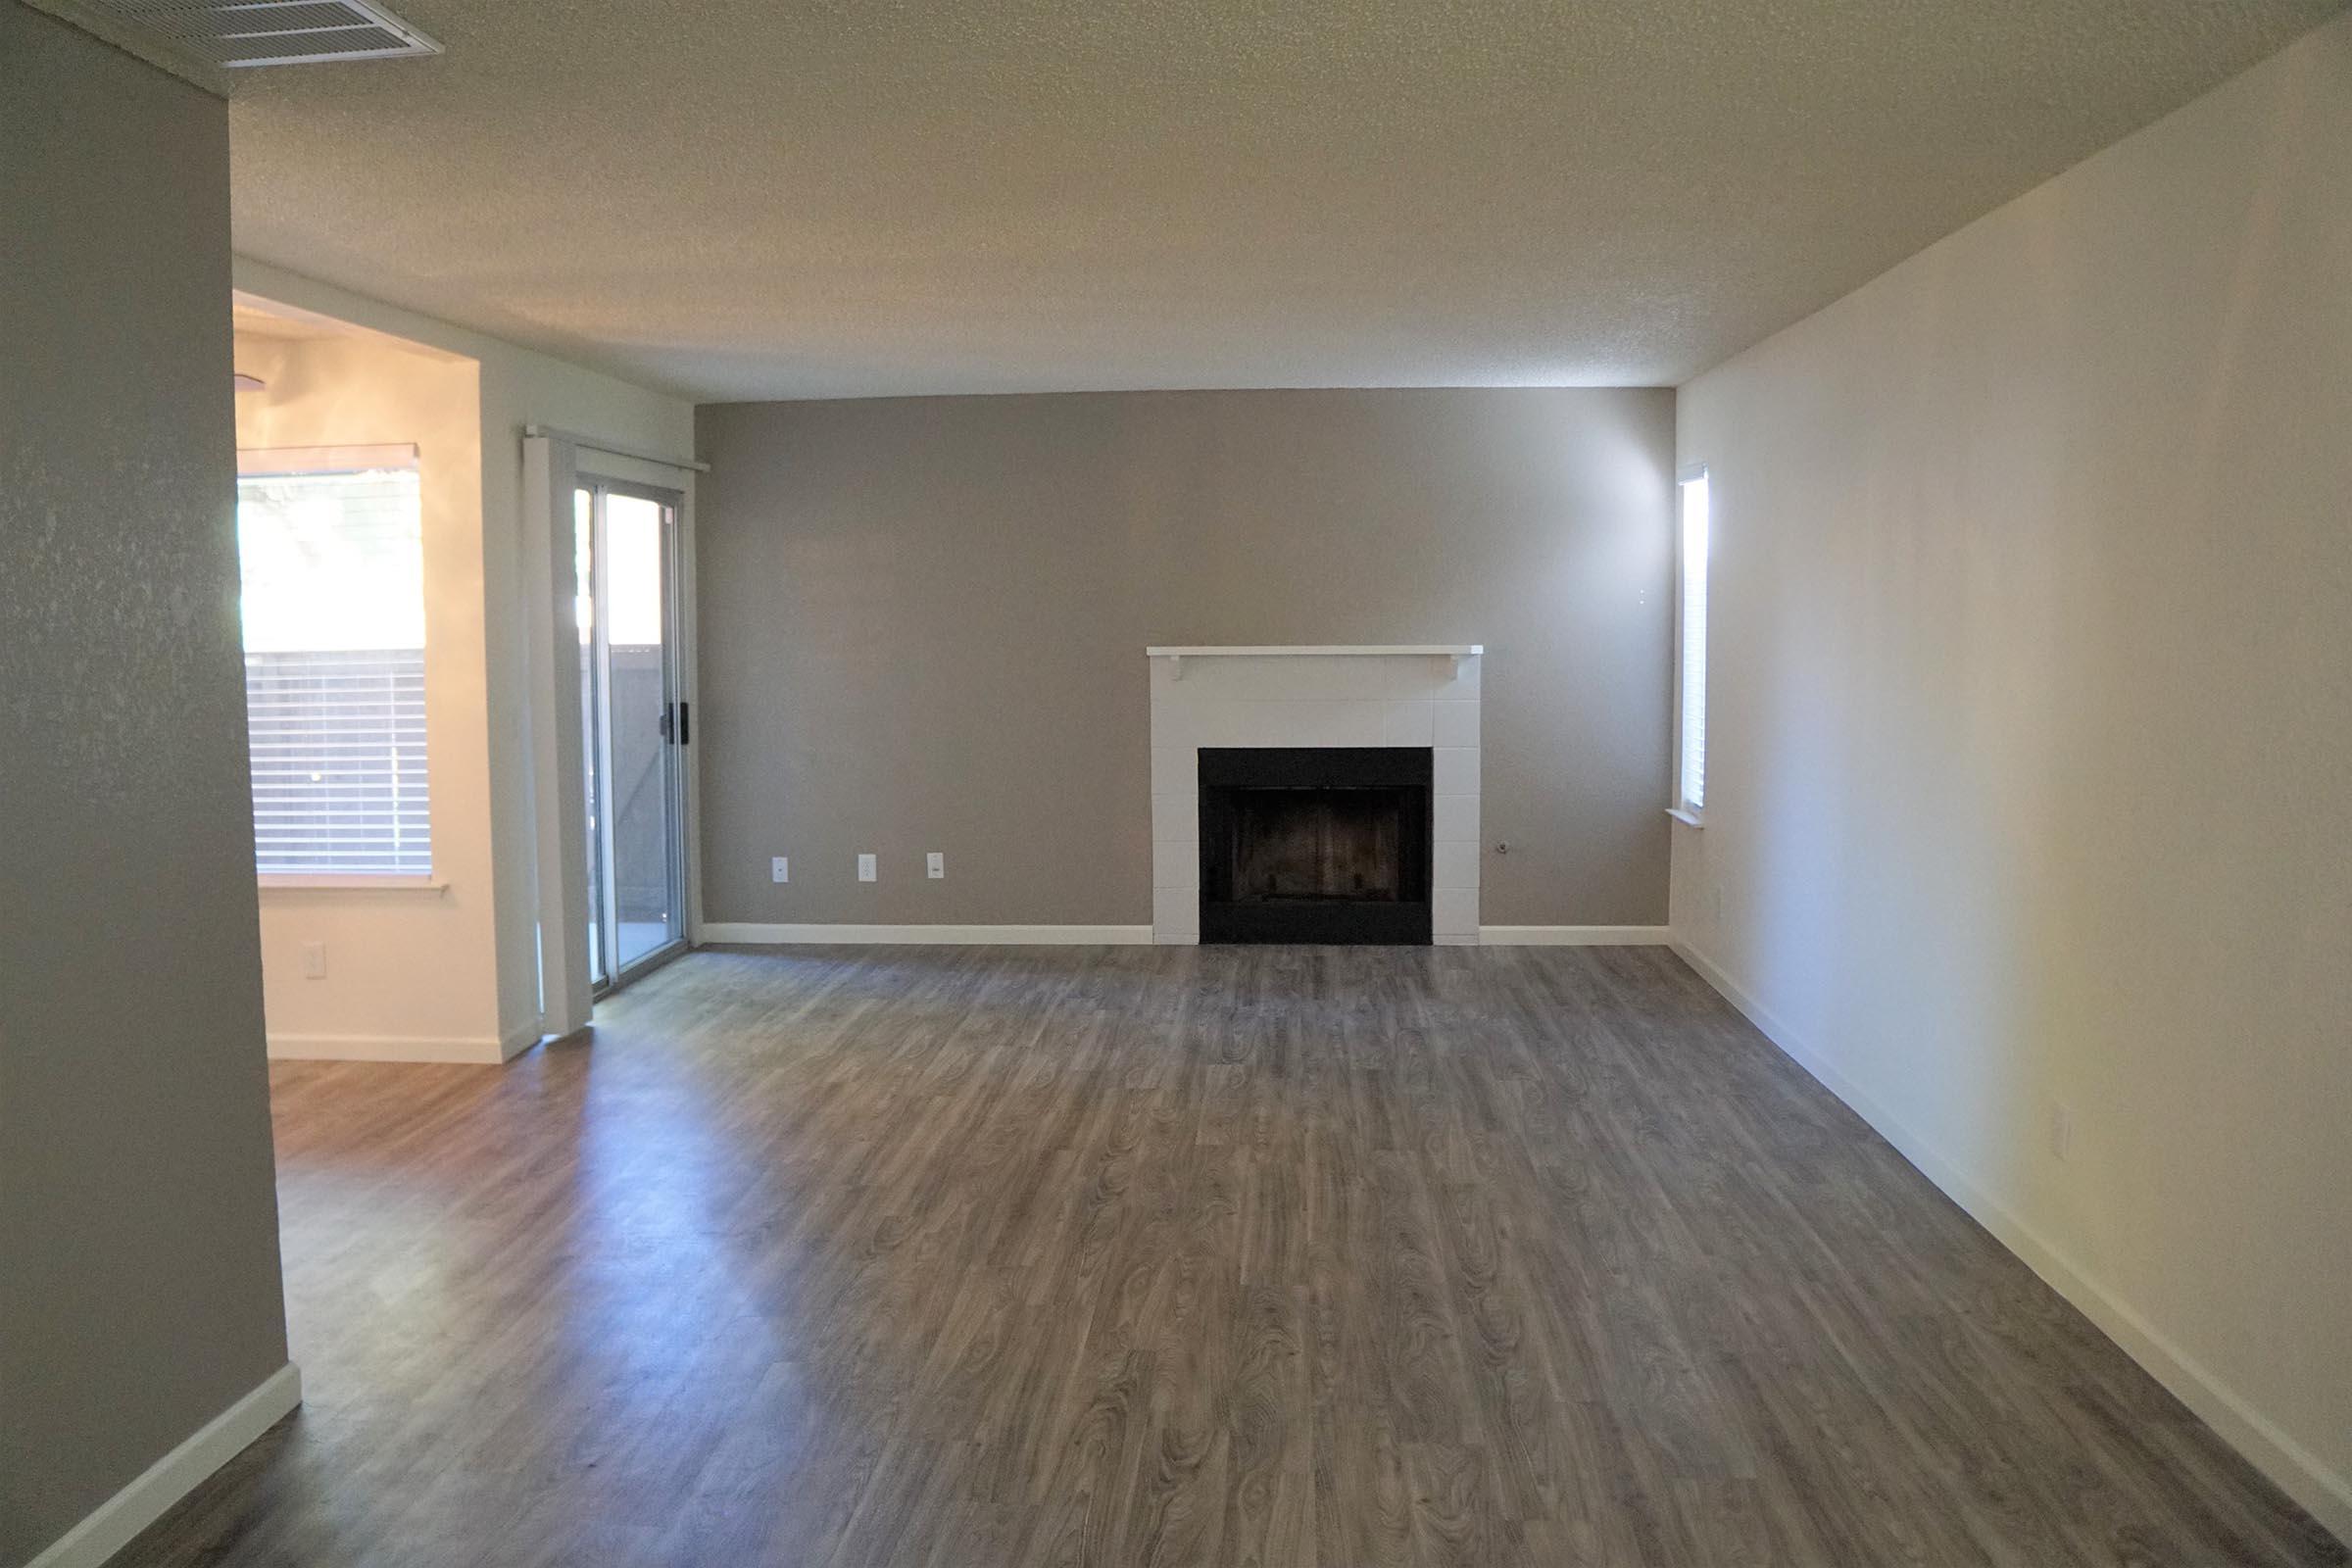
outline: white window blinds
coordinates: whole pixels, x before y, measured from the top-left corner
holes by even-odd
[[[267,875],[426,875],[431,869],[424,706],[422,552],[419,473],[415,447],[295,449],[240,452],[238,523],[257,869]]]

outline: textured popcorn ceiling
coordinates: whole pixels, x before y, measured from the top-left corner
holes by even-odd
[[[401,0],[401,13],[448,45],[440,58],[247,74],[232,108],[236,244],[260,259],[706,400],[980,391],[1190,387],[1677,383],[1830,301],[1915,250],[2193,96],[2341,9],[2343,0]]]

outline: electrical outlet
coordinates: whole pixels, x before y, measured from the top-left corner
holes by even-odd
[[[944,852],[929,852],[926,857],[926,874],[931,879],[945,879]]]
[[[779,884],[787,883],[789,879],[789,860],[787,857],[777,856],[771,858],[771,882]]]
[[[861,882],[875,882],[877,878],[876,858],[874,854],[861,853],[857,856],[858,879]]]
[[[2048,1140],[2050,1152],[2054,1158],[2064,1161],[2070,1158],[2074,1141],[2074,1124],[2071,1110],[2066,1104],[2053,1104],[2049,1111]]]
[[[307,942],[302,947],[302,962],[304,977],[311,979],[321,979],[327,975],[327,964],[325,945],[319,942]]]

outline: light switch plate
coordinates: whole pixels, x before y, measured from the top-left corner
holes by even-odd
[[[943,879],[945,874],[944,861],[944,852],[929,852],[926,857],[926,866],[927,876],[931,879]]]
[[[302,947],[303,972],[306,978],[317,979],[325,977],[327,973],[327,962],[324,943],[308,941]]]
[[[789,882],[789,860],[787,857],[779,856],[771,858],[771,881],[780,884]]]
[[[861,882],[873,882],[877,880],[876,856],[869,853],[859,853],[857,858],[858,879]]]

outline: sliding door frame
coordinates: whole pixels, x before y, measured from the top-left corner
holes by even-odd
[[[533,586],[525,598],[532,652],[530,665],[535,873],[542,1034],[563,1036],[589,1024],[596,991],[587,980],[587,888],[583,716],[580,687],[573,535],[574,491],[602,483],[661,493],[675,509],[670,600],[674,629],[672,698],[689,706],[691,734],[677,750],[680,778],[676,833],[682,844],[684,943],[671,943],[662,955],[666,961],[702,941],[699,752],[704,718],[698,697],[695,522],[697,468],[593,448],[565,432],[533,427],[524,438],[524,545]]]
[[[606,960],[602,980],[591,979],[591,994],[599,999],[682,956],[694,944],[695,926],[690,899],[688,760],[692,754],[692,704],[685,643],[687,490],[679,486],[607,477],[583,459],[574,485],[591,496],[592,569],[601,580],[612,567],[607,501],[614,496],[645,502],[662,510],[661,595],[662,689],[666,709],[662,760],[665,893],[676,934],[655,949],[624,963],[620,961],[618,874],[613,862],[620,804],[614,793],[609,604],[592,583],[587,590],[598,604],[591,652],[599,781],[604,791],[597,840],[598,858],[590,877]],[[684,723],[683,740],[671,727]]]

